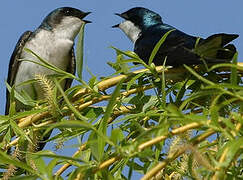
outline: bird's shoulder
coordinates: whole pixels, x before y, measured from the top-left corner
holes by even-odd
[[[24,47],[26,43],[29,39],[33,33],[34,32],[28,31],[27,31],[22,34],[17,43],[11,56],[9,65],[9,69],[7,81],[9,85],[13,85],[15,75],[16,75],[20,61],[17,60],[20,58],[20,57]]]
[[[20,57],[23,49],[26,43],[29,39],[32,34],[32,32],[31,31],[27,31],[23,33],[19,39],[15,47],[10,59],[8,71],[7,83],[11,86],[13,85],[15,80],[16,74],[17,73],[20,62],[18,60]],[[9,92],[10,91],[6,90],[6,101],[5,114],[8,114],[9,110],[10,102]]]
[[[183,46],[189,49],[192,49],[194,46],[197,38],[193,36],[187,34],[177,29],[172,26],[165,24],[161,24],[163,23],[152,26],[143,32],[141,34],[137,41],[135,43],[135,49],[139,49],[145,47],[149,47],[149,46],[153,48],[160,39],[169,31],[171,31],[169,35],[166,38],[165,43],[164,41],[165,49],[164,48],[165,52],[167,48],[169,48],[180,45],[181,46]]]
[[[157,41],[161,39],[167,32],[171,31],[169,35],[168,35],[166,39],[167,39],[167,43],[175,43],[175,44],[184,42],[193,41],[194,41],[196,37],[189,35],[185,33],[170,25],[161,23],[159,24],[155,24],[157,25],[152,26],[144,31],[141,36],[141,40],[142,38],[147,39],[152,39],[155,41]]]
[[[144,34],[150,33],[152,32],[156,34],[166,33],[167,32],[174,29],[177,31],[180,31],[178,30],[172,26],[171,26],[167,24],[161,23],[157,23],[159,24],[156,24],[152,26],[151,26],[144,31]]]
[[[160,59],[162,59],[166,56],[175,54],[179,53],[184,54],[191,54],[190,50],[194,48],[196,40],[196,37],[192,36],[189,35],[169,25],[163,24],[158,24],[158,25],[151,27],[144,32],[143,32],[139,38],[136,42],[134,48],[134,52],[138,54],[140,58],[141,58],[146,61],[147,61],[151,54],[155,46],[159,41],[168,31],[173,30],[166,38],[162,45],[157,53],[157,60],[155,60],[155,64],[159,65],[161,64]],[[170,62],[166,64],[174,64]]]

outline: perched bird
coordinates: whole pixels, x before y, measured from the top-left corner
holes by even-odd
[[[239,36],[236,34],[226,34],[222,33],[213,35],[205,39],[189,35],[167,24],[163,23],[162,19],[160,15],[148,9],[140,7],[135,7],[121,14],[115,13],[126,21],[111,27],[117,27],[121,29],[128,37],[134,44],[134,51],[144,62],[148,63],[151,54],[155,46],[159,41],[168,31],[173,30],[169,34],[164,42],[161,46],[152,62],[156,65],[162,65],[166,57],[166,64],[175,67],[184,64],[191,65],[202,64],[202,58],[208,63],[217,63],[231,61],[236,51],[235,45],[227,44],[232,41]]]
[[[15,91],[20,92],[24,92],[34,100],[39,100],[45,97],[44,92],[36,81],[35,83],[18,86],[21,83],[35,78],[36,73],[37,74],[51,75],[56,73],[49,69],[34,63],[26,61],[19,61],[19,59],[23,59],[32,60],[40,63],[40,61],[34,56],[23,49],[27,48],[31,50],[39,56],[51,64],[63,70],[73,74],[75,73],[75,59],[73,47],[75,38],[77,35],[83,23],[89,23],[91,22],[83,19],[91,12],[82,12],[81,10],[69,7],[63,7],[56,9],[47,15],[39,27],[34,32],[26,31],[20,38],[14,50],[10,60],[7,81],[10,86],[16,85]],[[16,111],[23,111],[29,108],[16,99]],[[5,114],[9,114],[10,100],[10,94],[7,89],[6,96],[6,105]],[[67,79],[61,83],[62,87],[65,90],[71,86],[72,79]],[[39,149],[43,148],[44,144],[42,144]]]

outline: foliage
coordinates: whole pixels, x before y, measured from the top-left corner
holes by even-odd
[[[34,52],[30,52],[41,60],[41,65],[54,70],[59,76],[52,77],[38,76],[37,80],[47,92],[47,101],[31,101],[20,95],[19,100],[23,99],[36,106],[31,110],[17,113],[13,110],[11,115],[5,116],[0,116],[0,130],[1,140],[0,163],[2,171],[1,176],[9,177],[14,174],[14,179],[132,179],[136,174],[141,174],[143,180],[152,178],[157,179],[238,179],[243,178],[242,146],[243,142],[242,134],[243,114],[243,95],[242,78],[243,66],[236,61],[237,54],[232,64],[219,64],[208,67],[202,66],[174,68],[155,67],[151,59],[149,65],[144,64],[142,60],[132,52],[119,50],[113,47],[117,54],[117,59],[115,63],[108,63],[117,71],[112,75],[100,81],[94,75],[87,83],[80,79],[82,70],[80,68],[78,78],[55,67],[39,57]],[[72,154],[58,154],[57,151],[45,150],[35,152],[37,141],[54,129],[58,130],[56,134],[46,141],[57,143],[56,149],[69,148],[76,148],[76,152]],[[80,83],[64,92],[59,82],[65,78],[73,78]],[[148,69],[132,70],[136,67],[130,65],[131,61],[143,64]],[[16,148],[12,155],[8,155],[7,150]],[[73,139],[71,147],[63,145]],[[14,109],[14,101],[10,107]]]

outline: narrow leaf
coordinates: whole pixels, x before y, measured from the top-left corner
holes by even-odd
[[[159,49],[166,39],[169,34],[174,31],[176,30],[174,29],[173,29],[169,31],[162,36],[162,37],[155,46],[150,56],[149,60],[148,65],[151,65],[152,61],[153,63],[154,58],[156,55]]]
[[[76,49],[76,58],[77,70],[77,74],[80,79],[82,79],[83,63],[83,58],[84,42],[84,31],[85,23],[83,23],[81,27],[79,32],[79,36]]]

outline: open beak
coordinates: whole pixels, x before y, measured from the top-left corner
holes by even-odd
[[[117,25],[113,25],[112,28],[118,28],[120,24],[115,24]]]
[[[116,15],[124,19],[126,19],[128,17],[124,14],[115,13],[115,15]],[[113,25],[112,28],[119,28],[119,25],[121,24],[115,24],[117,25]]]
[[[86,12],[84,13],[82,18],[84,18],[92,12]],[[88,23],[93,23],[90,21],[81,19],[83,20],[81,21],[83,21],[87,24]]]
[[[81,20],[83,21],[87,24],[88,23],[92,23],[92,21],[85,20]]]
[[[123,18],[121,14],[117,13],[114,14],[116,15]]]
[[[122,18],[127,20],[128,18],[127,14],[126,13],[118,14],[120,13],[116,13],[114,14]]]

